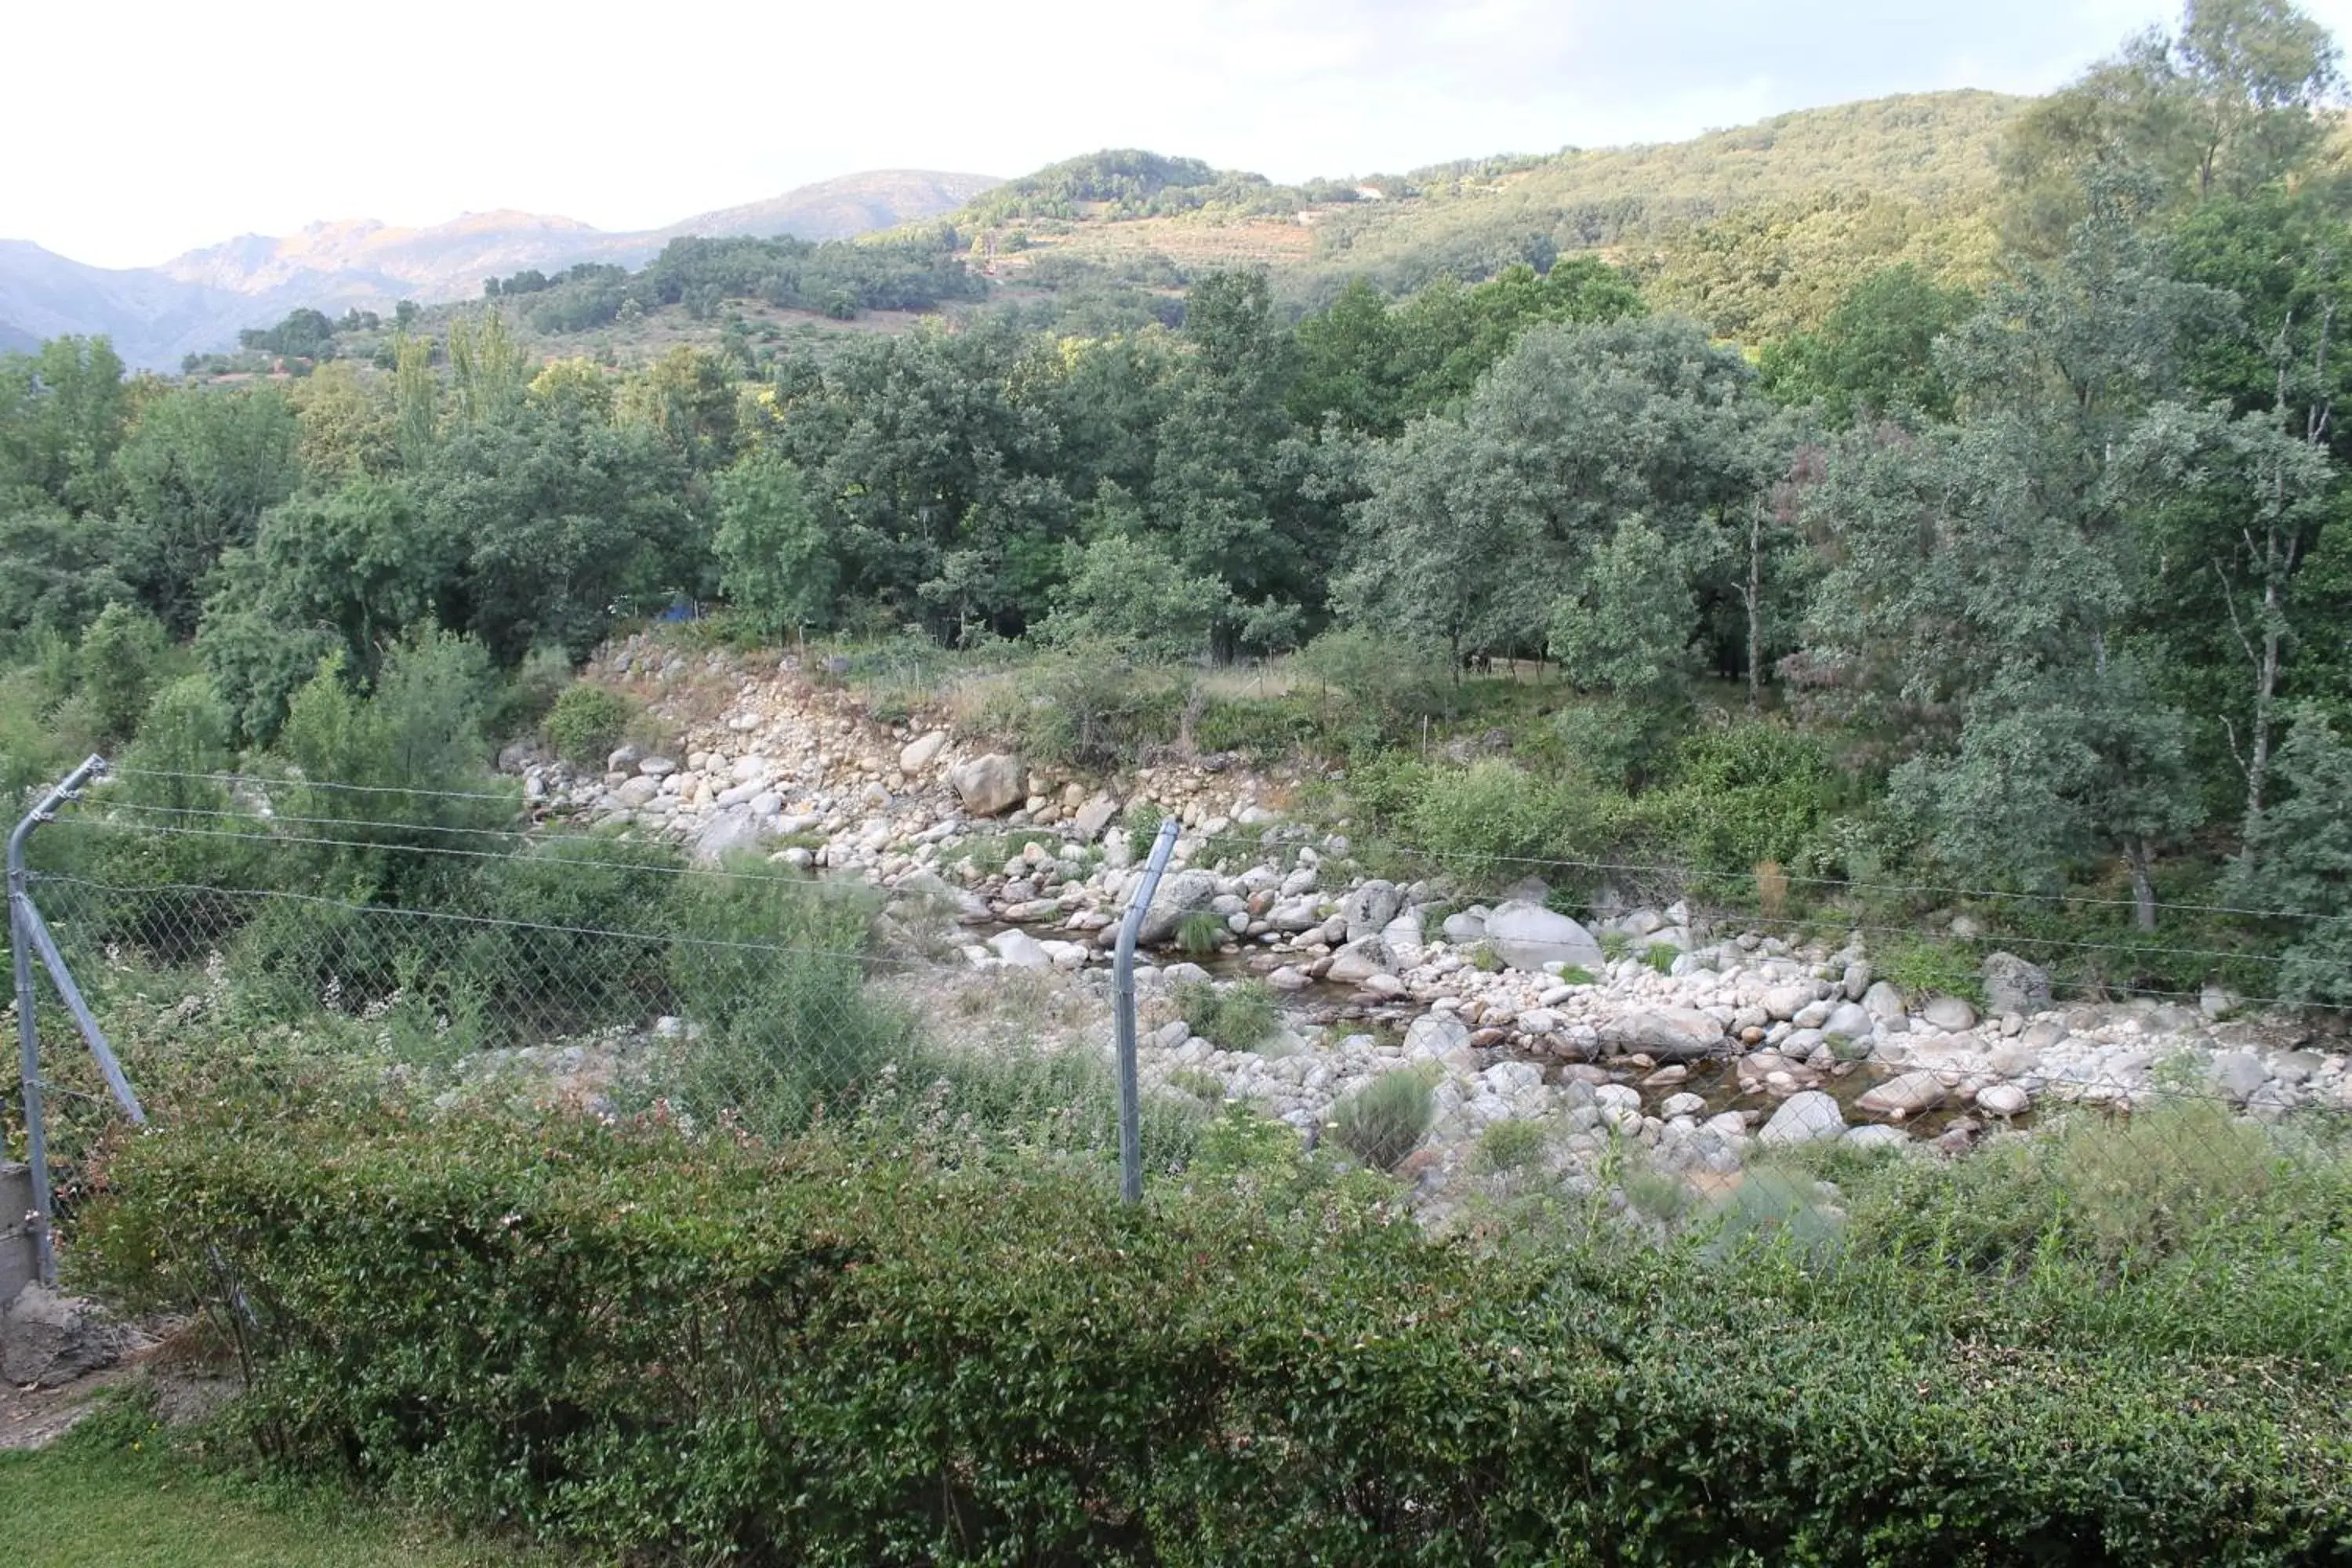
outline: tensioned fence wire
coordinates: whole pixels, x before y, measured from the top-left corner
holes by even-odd
[[[441,858],[475,862],[490,870],[510,864],[563,868],[557,875],[682,878],[767,884],[792,897],[820,896],[825,889],[816,882],[724,868],[702,868],[619,858],[625,842],[607,836],[467,825],[439,826],[291,813],[211,826],[234,813],[126,802],[110,805],[104,817],[76,820],[79,826],[128,829],[167,837],[209,839],[281,849]],[[2159,937],[2109,942],[2025,931],[2014,944],[2040,957],[2074,952],[2143,964],[2152,960],[2192,959],[2235,965],[2279,963],[2279,955],[2231,949],[2179,946]],[[527,955],[488,961],[471,973],[478,992],[486,989],[509,1004],[489,1028],[538,1026],[531,1022],[564,1012],[563,996],[533,996],[513,978],[531,962]],[[1528,872],[1664,876],[1677,873],[1675,868],[1622,860],[1489,856],[1481,864]],[[283,790],[327,790],[456,800],[506,800],[491,795],[214,774],[158,775]],[[2020,900],[2030,896],[1993,889],[1912,883],[1870,884],[1807,878],[1805,883],[1860,893],[1945,895],[1972,900]],[[656,933],[577,928],[509,938],[510,946],[605,944],[618,950],[660,939]],[[1195,839],[1191,846],[1195,861],[1224,855],[1278,858],[1288,843],[1278,829],[1255,836]],[[187,886],[152,895],[163,904],[176,900],[181,927],[202,927],[201,910],[234,899],[224,889]],[[1918,927],[1840,920],[1835,925],[1851,937],[1905,942],[1936,935]],[[2202,904],[2174,906],[2274,921],[2322,921],[2342,918],[2249,907]],[[191,934],[149,915],[143,948],[185,953]],[[2125,901],[2062,893],[2035,901],[2042,908],[2120,906]],[[2243,1008],[2297,1006],[2303,999],[2259,991],[2230,999]],[[2151,1000],[2201,1001],[2204,993],[2142,986],[2133,993]],[[499,848],[415,840],[446,836],[497,839]],[[330,829],[380,829],[383,839],[331,837]],[[471,914],[461,917],[495,926],[499,917]],[[1751,913],[1748,922],[1769,931],[1772,922]],[[520,933],[534,922],[508,922],[503,928]],[[2322,1005],[2309,1011],[2339,1015],[2344,1009]],[[1995,931],[1980,941],[1987,946],[2008,933]]]
[[[1974,885],[1826,876],[1776,868],[1773,874],[1790,887],[1870,898],[1933,898],[1967,903],[2132,910],[2137,900],[2059,889],[2036,891]],[[399,819],[288,814],[268,804],[258,813],[108,799],[106,811],[162,821],[233,819],[309,827],[358,827],[542,843],[564,841],[542,826],[493,826],[403,822]],[[313,791],[349,796],[377,795],[503,805],[519,812],[526,805],[518,795],[429,789],[247,773],[181,772],[135,768],[114,769],[113,777],[217,785],[267,802],[268,795]],[[1516,870],[1627,877],[1654,886],[1723,882],[1726,878],[1695,871],[1690,866],[1625,858],[1447,851],[1403,844],[1401,851],[1441,868],[1452,863]],[[1256,854],[1313,843],[1316,837],[1297,825],[1275,825],[1256,833],[1185,834],[1193,857]],[[2352,923],[2352,912],[2330,913],[2158,897],[2152,905],[2157,914],[2203,913],[2261,921]],[[610,842],[596,835],[575,835],[583,842]],[[991,831],[992,824],[973,824],[975,832]],[[1055,828],[1024,830],[1051,836]]]
[[[626,837],[554,826],[415,823],[316,809],[328,797],[518,805],[511,796],[206,774],[270,805],[267,815],[99,798],[43,829],[57,868],[36,874],[32,891],[136,1079],[170,1080],[211,1042],[236,1039],[249,1058],[344,1062],[437,1102],[555,1105],[602,1116],[662,1115],[738,1135],[785,1138],[818,1121],[863,1117],[908,1146],[996,1141],[1107,1159],[1116,1142],[1099,965],[1084,977],[974,969],[961,950],[977,940],[944,910],[877,942],[875,924],[900,924],[874,892],[762,868],[690,866]],[[1629,1054],[1573,1066],[1536,1058],[1545,1090],[1500,1120],[1536,1123],[1546,1142],[1531,1165],[1493,1159],[1495,1121],[1471,1116],[1486,1089],[1465,1080],[1417,1158],[1402,1172],[1442,1219],[1549,1185],[1617,1233],[1655,1243],[1698,1227],[1830,1247],[1852,1215],[1844,1173],[1826,1150],[1748,1151],[1728,1169],[1678,1163],[1672,1095],[1704,1090],[1696,1122],[1739,1110],[1752,1136],[1790,1096],[1790,1085],[1743,1082],[1737,1058],[1697,1065],[1713,1083],[1654,1084],[1654,1066]],[[2281,1184],[2301,1180],[2324,1192],[2343,1156],[2345,1110],[2309,1089],[2251,1117],[2245,1097],[2200,1072],[2151,1061],[2107,1083],[2085,1079],[2047,1092],[2026,1118],[1987,1117],[1958,1100],[1906,1126],[1915,1156],[1960,1142],[2082,1188],[2083,1245],[2120,1258],[2172,1236],[2273,1223]],[[1146,1150],[1157,1167],[1181,1166],[1215,1100],[1249,1099],[1244,1053],[1217,1050],[1193,1064],[1226,1080],[1174,1089],[1166,1061],[1153,1074]],[[48,1071],[67,1161],[107,1126],[111,1113],[70,1033],[45,1020]],[[323,868],[350,863],[448,868],[453,879],[423,883],[447,903],[389,904],[335,894]],[[1280,861],[1320,839],[1276,827],[1189,841],[1192,864]],[[257,871],[256,887],[141,875],[179,848],[232,849]],[[1518,873],[1663,875],[1674,868],[1619,861],[1487,857]],[[1889,1073],[1864,1062],[1799,1076],[1799,1082],[1839,1093]],[[1875,891],[1992,901],[2023,895],[1889,883]],[[1714,940],[1773,928],[1759,914],[1716,910]],[[1898,941],[1931,935],[1918,927],[1836,923],[1836,931]],[[1478,1081],[1515,1056],[1507,1043],[1477,1047]],[[2276,921],[2332,918],[2218,905],[2210,911]],[[2243,954],[2181,945],[2163,956],[2222,962]],[[2149,949],[2073,939],[2076,948],[2128,956]],[[1311,1054],[1359,1026],[1334,1022]],[[1390,1053],[1374,1068],[1430,1068]],[[2237,999],[2246,1009],[2285,1005],[2260,994]],[[1320,1131],[1331,1142],[1341,1109],[1332,1101]],[[2114,909],[2125,901],[2077,897],[2056,901]]]
[[[2352,1020],[2352,1004],[2248,981],[2294,962],[2288,950],[2300,941],[2323,940],[2352,946],[2342,928],[2352,925],[2352,914],[2189,900],[2155,901],[2156,930],[2087,936],[2049,928],[2085,911],[2092,921],[2112,921],[2138,910],[2137,900],[2059,889],[2034,892],[1975,886],[1804,875],[1770,868],[1772,880],[1815,895],[1813,904],[1776,912],[1760,908],[1753,891],[1759,872],[1733,876],[1653,860],[1437,850],[1391,841],[1381,847],[1409,868],[1398,874],[1491,886],[1511,877],[1587,886],[1599,878],[1622,908],[1684,901],[1717,934],[1777,934],[1795,940],[1810,935],[1835,948],[1839,936],[1885,940],[1890,946],[1952,942],[1976,952],[2007,949],[2029,958],[2079,961],[2090,984],[2074,1000],[2100,1001],[2134,997],[2196,1005],[2207,999],[2207,990],[2168,987],[2148,977],[2158,961],[2204,960],[2234,1009],[2289,1009],[2318,1019]],[[1193,864],[1227,865],[1279,858],[1313,843],[1261,834],[1189,835],[1185,842]],[[1889,923],[1882,917],[1888,901],[1939,900],[1978,921],[1974,933],[1958,939],[1948,924]],[[2247,946],[2191,946],[2168,934],[2183,916],[2220,917],[2230,925],[2201,921],[2203,931],[2240,935]],[[2336,993],[2352,994],[2352,972],[2336,980]],[[1475,901],[1467,894],[1454,895],[1457,905]]]
[[[764,881],[764,873],[609,858],[625,841],[605,835],[554,832],[540,827],[427,823],[268,810],[268,815],[118,800],[105,806],[107,826],[140,825],[159,835],[270,848],[431,857],[492,867],[527,856],[534,863],[558,858],[581,872]],[[2004,940],[2034,956],[2117,960],[2123,967],[2163,960],[2201,960],[2242,970],[2284,963],[2280,952],[2185,946],[2153,933],[2115,941],[1995,928],[1975,943],[1986,947]],[[1910,882],[1874,882],[1780,873],[1784,883],[1856,898],[1936,897],[2041,910],[2130,909],[2132,901],[2070,892],[2032,894],[1997,889]],[[515,805],[511,797],[482,792],[436,791],[243,774],[183,773],[132,770],[125,775],[215,784],[247,791],[310,792]],[[1685,868],[1622,859],[1480,855],[1479,868],[1539,875],[1625,877],[1669,886],[1692,880]],[[1764,931],[1831,921],[1853,937],[1909,942],[1945,935],[1921,927],[1821,915],[1777,920],[1752,910],[1734,920]],[[2159,904],[2159,914],[2202,913],[2317,931],[2352,916],[2205,902]],[[1227,857],[1277,858],[1290,846],[1277,829],[1255,836],[1228,835],[1188,840],[1194,862]],[[2339,1015],[2345,1007],[2258,987],[2231,998],[2239,1007],[2296,1007]],[[2204,993],[2139,984],[2130,993],[2152,999],[2196,1002]],[[815,892],[817,883],[776,878],[776,885]],[[355,831],[381,834],[383,837],[341,837]],[[1443,868],[1447,858],[1431,854],[1427,863]]]
[[[862,1126],[882,1149],[919,1147],[934,1157],[1002,1142],[1095,1159],[1117,1149],[1108,1004],[1098,981],[1067,986],[969,961],[979,937],[929,895],[887,905],[869,889],[764,868],[689,866],[641,844],[587,835],[533,837],[527,852],[461,857],[459,873],[403,889],[424,901],[394,905],[299,889],[332,886],[351,869],[446,866],[445,845],[236,829],[241,864],[262,886],[140,877],[175,846],[217,847],[221,832],[100,807],[45,827],[53,869],[36,871],[30,889],[100,1020],[165,1119],[178,1091],[207,1093],[218,1074],[207,1053],[293,1075],[331,1070],[440,1102],[553,1106],[610,1117],[656,1115],[694,1129],[780,1139],[822,1122]],[[43,999],[43,1065],[66,1127],[52,1145],[68,1163],[110,1124],[74,1040]]]
[[[1735,877],[1698,870],[1689,865],[1613,858],[1523,855],[1483,850],[1446,850],[1399,841],[1393,847],[1398,854],[1442,871],[1452,865],[1506,869],[1529,875],[1546,871],[1640,879],[1648,886],[1710,886],[1753,879],[1754,871]],[[2059,889],[2037,891],[1976,886],[1803,874],[1775,867],[1773,874],[1790,886],[1859,896],[1898,898],[1929,897],[1963,903],[2006,903],[2022,906],[2136,910],[2137,900]],[[2331,913],[2157,898],[2152,906],[2160,919],[2167,913],[2207,913],[2261,920],[2328,923],[2352,921],[2352,912]],[[1314,837],[1290,834],[1276,826],[1256,834],[1186,834],[1195,858],[1260,853],[1277,847],[1313,847]]]

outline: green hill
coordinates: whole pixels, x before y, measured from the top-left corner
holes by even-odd
[[[1978,280],[1990,262],[1997,153],[2006,128],[2029,100],[1974,89],[1897,97],[1801,111],[1679,142],[1463,163],[1292,188],[1186,158],[1122,151],[1072,160],[993,189],[950,218],[1000,279],[1047,281],[1083,260],[1088,272],[1164,288],[1170,272],[1253,259],[1275,268],[1282,295],[1297,308],[1318,306],[1357,276],[1403,294],[1444,275],[1474,281],[1522,261],[1546,268],[1557,255],[1599,250],[1638,269],[1663,300],[1696,310],[1729,336],[1769,336],[1813,323],[1853,280],[1875,267],[1909,258],[1948,280]]]
[[[1517,260],[1547,265],[1554,255],[1591,249],[1609,250],[1650,278],[1665,301],[1693,309],[1730,336],[1770,335],[1814,321],[1859,274],[1895,260],[1920,260],[1939,275],[1968,276],[1990,265],[1998,151],[2006,127],[2029,100],[1971,90],[1891,98],[1801,111],[1675,143],[1564,153],[1499,173],[1433,171],[1411,178],[1419,194],[1400,203],[1360,204],[1318,225],[1315,258],[1292,277],[1288,292],[1306,300],[1327,297],[1349,277],[1364,276],[1393,292],[1415,288],[1440,275],[1477,278]],[[1765,298],[1781,289],[1801,290],[1801,299]]]
[[[1694,313],[1720,335],[1755,346],[1812,326],[1864,275],[1904,260],[1937,283],[1980,284],[1993,266],[1998,152],[2006,129],[2029,100],[1970,90],[1893,98],[1797,112],[1677,143],[1481,160],[1292,187],[1188,157],[1106,149],[999,184],[963,179],[964,205],[943,219],[834,243],[740,237],[678,240],[635,272],[596,263],[549,274],[526,269],[504,280],[500,309],[532,359],[584,355],[615,364],[642,363],[677,342],[730,343],[749,363],[788,342],[824,352],[852,333],[902,331],[925,313],[1011,307],[1081,336],[1178,318],[1188,281],[1213,268],[1262,264],[1273,271],[1279,298],[1297,311],[1320,307],[1357,277],[1400,296],[1444,276],[1475,282],[1523,262],[1546,269],[1559,256],[1595,252],[1634,271],[1654,303]],[[336,353],[365,360],[387,353],[388,325],[340,333]],[[955,177],[922,175],[915,210],[940,205]],[[417,329],[436,336],[472,301],[430,308]],[[266,359],[219,354],[214,371],[266,369]]]

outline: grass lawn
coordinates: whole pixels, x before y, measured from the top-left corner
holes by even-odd
[[[0,1452],[0,1519],[7,1521],[13,1561],[59,1568],[349,1568],[390,1564],[439,1568],[555,1568],[557,1559],[484,1543],[460,1543],[431,1530],[329,1493],[285,1492],[218,1473],[169,1449],[170,1439],[128,1411],[108,1411],[45,1450]]]

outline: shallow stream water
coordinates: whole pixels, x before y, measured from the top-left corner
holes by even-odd
[[[1654,1114],[1665,1100],[1678,1093],[1697,1094],[1706,1104],[1703,1117],[1737,1110],[1768,1117],[1782,1098],[1762,1089],[1743,1091],[1738,1068],[1740,1058],[1729,1055],[1686,1063],[1686,1076],[1678,1082],[1644,1085],[1656,1068],[1606,1061],[1587,1065],[1563,1063],[1553,1057],[1506,1050],[1496,1059],[1530,1060],[1543,1068],[1548,1082],[1564,1082],[1571,1076],[1635,1087],[1643,1096],[1644,1111]],[[1341,1033],[1359,1032],[1398,1037],[1430,1007],[1418,1001],[1368,1002],[1352,987],[1317,981],[1297,992],[1275,992],[1277,1008],[1291,1026],[1309,1025]],[[1814,1085],[1838,1101],[1850,1125],[1893,1124],[1883,1115],[1859,1110],[1857,1101],[1873,1087],[1906,1070],[1878,1062],[1843,1064]],[[1167,962],[1192,962],[1220,982],[1262,977],[1290,956],[1235,948],[1201,958],[1169,958]],[[1966,1108],[1948,1105],[1906,1119],[1899,1125],[1916,1139],[1933,1139],[1969,1113]],[[2017,1128],[2030,1126],[2031,1112],[2014,1119]]]

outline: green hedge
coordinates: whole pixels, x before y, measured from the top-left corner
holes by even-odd
[[[962,1172],[883,1162],[835,1133],[779,1152],[644,1128],[392,1119],[372,1114],[249,1129],[183,1126],[124,1142],[83,1231],[83,1265],[133,1298],[197,1303],[236,1331],[257,1375],[236,1415],[283,1465],[345,1474],[469,1520],[505,1521],[635,1562],[1162,1563],[2329,1563],[2352,1553],[2346,1395],[2339,1383],[2278,1363],[2171,1358],[2058,1339],[1992,1310],[1938,1333],[1901,1311],[1827,1310],[1780,1269],[1493,1259],[1325,1190],[1274,1204],[1205,1184],[1132,1211],[1110,1203],[1097,1171],[1040,1159]]]

